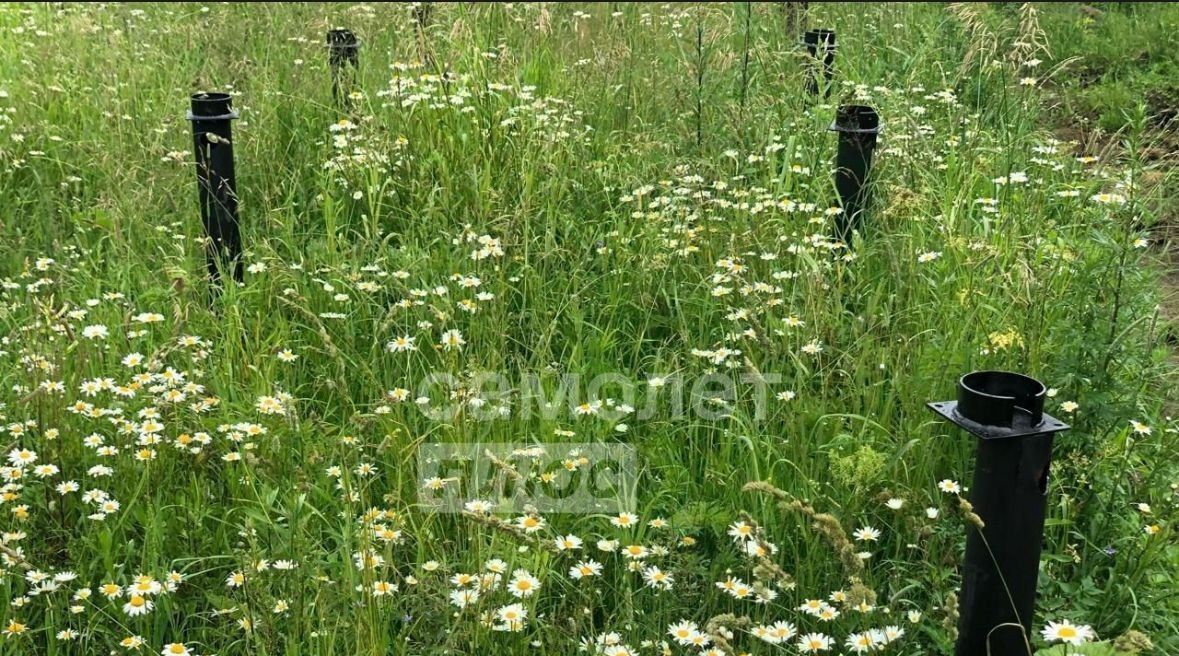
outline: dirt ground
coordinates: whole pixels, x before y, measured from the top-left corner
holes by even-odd
[[[1154,131],[1142,148],[1142,156],[1148,168],[1143,184],[1156,189],[1147,189],[1147,197],[1157,199],[1157,206],[1153,208],[1160,218],[1150,231],[1151,247],[1164,268],[1164,274],[1160,279],[1160,295],[1159,310],[1163,325],[1161,331],[1163,338],[1171,346],[1173,360],[1179,365],[1179,193],[1172,191],[1175,176],[1179,174],[1179,120],[1172,116],[1167,119],[1153,122]],[[1055,136],[1062,141],[1073,143],[1078,155],[1091,155],[1105,159],[1119,157],[1123,146],[1117,135],[1087,129],[1081,123],[1065,122],[1054,130]],[[1170,403],[1163,411],[1170,416],[1179,415],[1179,380],[1170,396]]]

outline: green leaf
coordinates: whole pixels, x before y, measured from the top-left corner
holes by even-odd
[[[1112,647],[1111,643],[1103,641],[1083,644],[1078,646],[1063,644],[1056,645],[1050,648],[1040,650],[1036,652],[1036,656],[1126,656],[1125,652],[1119,652]]]

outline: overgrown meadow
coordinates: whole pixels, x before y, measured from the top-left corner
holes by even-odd
[[[931,414],[924,403],[954,398],[957,377],[976,368],[1026,372],[1050,386],[1047,411],[1073,425],[1056,440],[1032,652],[1170,655],[1179,651],[1179,552],[1174,541],[1177,473],[1176,366],[1158,306],[1160,212],[1171,171],[1140,155],[1155,126],[1146,107],[1122,107],[1126,127],[1099,153],[1055,138],[1050,112],[1071,70],[1034,5],[812,4],[804,16],[775,3],[322,5],[0,5],[0,522],[1,654],[699,654],[876,653],[932,656],[952,652],[975,439]],[[420,495],[454,482],[419,476],[422,444],[467,443],[592,444],[633,447],[641,475],[614,512],[504,512],[475,496],[456,514],[423,510]],[[198,91],[231,91],[245,281],[209,285],[187,107]],[[840,207],[831,181],[836,105],[871,104],[885,124],[875,156],[872,208],[851,244],[832,237]],[[840,42],[830,98],[809,97],[799,25],[834,27]],[[338,26],[358,33],[360,65],[346,103],[333,102],[324,32]],[[570,471],[592,465],[581,453],[561,451]],[[722,375],[749,381],[733,387],[695,384]],[[608,374],[608,386],[568,386]]]

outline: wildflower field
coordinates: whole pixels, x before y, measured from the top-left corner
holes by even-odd
[[[955,648],[966,536],[983,522],[969,504],[977,440],[925,407],[955,397],[959,376],[974,370],[1022,371],[1047,385],[1045,411],[1072,427],[1055,438],[1030,654],[1179,654],[1179,551],[1174,528],[1179,487],[1179,333],[1166,294],[1176,203],[1172,163],[1177,7],[1163,4],[647,3],[0,4],[0,654],[307,655],[596,655],[951,654]],[[225,256],[208,272],[189,104],[197,92],[231,93],[233,150],[241,234],[240,281]],[[835,230],[845,218],[832,178],[839,105],[872,106],[881,118],[866,207],[854,235]],[[449,470],[462,447],[489,466],[485,476],[554,503],[512,505]],[[829,84],[800,43],[804,29],[834,28],[839,39]],[[324,34],[347,27],[360,44],[334,78]],[[606,472],[611,483],[590,499],[553,490]]]

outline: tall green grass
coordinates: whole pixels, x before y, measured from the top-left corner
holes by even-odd
[[[749,636],[750,624],[783,620],[836,639],[892,624],[906,631],[890,653],[947,654],[952,648],[964,529],[955,496],[938,490],[939,480],[971,481],[972,439],[933,419],[923,403],[952,397],[958,374],[989,367],[1027,372],[1054,388],[1048,411],[1074,425],[1056,441],[1037,622],[1069,618],[1108,640],[1141,630],[1162,654],[1175,651],[1174,433],[1175,370],[1157,309],[1160,269],[1147,247],[1165,185],[1143,183],[1170,173],[1137,155],[1149,132],[1148,110],[1127,108],[1123,149],[1102,159],[1083,158],[1051,135],[1052,71],[1062,47],[1028,7],[814,4],[808,22],[838,29],[837,82],[829,103],[804,96],[805,57],[779,5],[533,4],[437,4],[419,27],[409,5],[4,5],[0,12],[0,378],[5,450],[34,450],[37,464],[4,471],[4,571],[6,654],[160,650],[175,642],[198,654],[570,653],[608,631],[641,653],[697,653],[668,635],[668,625],[687,620],[736,654],[796,651]],[[545,530],[522,537],[488,519],[420,512],[415,448],[431,441],[628,443],[643,461],[635,529],[614,528],[604,516],[548,515]],[[571,413],[431,421],[415,402],[418,382],[433,371],[472,381],[477,371],[543,375],[617,373],[634,381],[639,402],[659,393],[647,379],[676,373],[691,382],[711,372],[779,374],[763,416],[745,387],[717,420],[663,413],[613,422]],[[186,107],[191,92],[231,89],[247,280],[212,297],[206,281]],[[852,250],[830,242],[834,106],[851,102],[873,104],[885,120],[874,176],[875,206]],[[324,32],[349,26],[363,42],[353,111],[332,105]],[[478,614],[517,601],[502,587],[519,568],[541,579],[522,631],[495,631]],[[726,533],[747,511],[793,584],[767,576]],[[508,563],[501,585],[461,611],[450,600],[452,574],[480,572],[495,557]],[[598,538],[667,550],[644,561],[674,575],[672,591],[652,590],[620,554],[599,551]],[[851,567],[799,506],[805,503],[849,534],[864,526],[882,530],[879,540],[851,540],[870,557]],[[166,380],[149,376],[126,397],[108,389],[90,398],[79,387],[96,378],[131,387],[134,374],[171,368],[204,387],[168,403]],[[142,617],[124,612],[133,590],[109,601],[99,586],[181,575]],[[778,593],[764,605],[733,599],[714,585],[732,575]],[[838,590],[858,596],[829,624],[797,610]],[[743,485],[765,480],[799,503],[788,513]],[[572,580],[567,570],[584,556],[605,565],[601,578]],[[97,488],[121,505],[98,520],[83,493]],[[552,538],[572,533],[586,540],[577,557],[551,551]],[[501,243],[503,254],[473,259],[484,235]],[[50,591],[30,572],[73,572]],[[441,349],[441,333],[454,329],[466,340],[462,349]],[[387,342],[412,335],[418,350],[391,354]],[[284,398],[282,415],[258,411],[262,396]],[[106,455],[85,439],[94,433],[119,452]],[[380,554],[384,562],[356,567],[354,554]],[[697,353],[739,349],[718,363]],[[399,404],[386,395],[399,387],[413,393]],[[102,325],[110,335],[89,339],[83,329]],[[81,489],[62,495],[54,487],[73,479]]]

